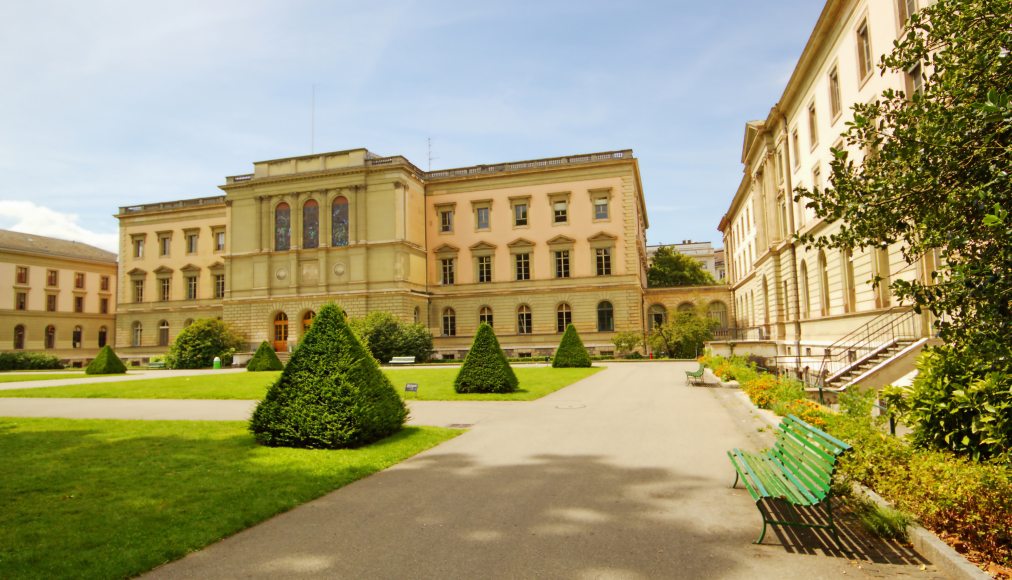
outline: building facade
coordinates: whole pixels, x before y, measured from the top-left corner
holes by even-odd
[[[116,255],[92,246],[31,234],[0,230],[0,279],[6,282],[0,286],[0,327],[4,335],[0,338],[0,351],[26,350],[51,354],[76,366],[84,365],[106,344],[115,346],[116,281],[117,271]]]

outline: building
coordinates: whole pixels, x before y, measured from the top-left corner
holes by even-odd
[[[113,333],[115,327],[116,295],[114,284],[117,274],[116,254],[88,245],[36,235],[0,230],[0,279],[7,280],[0,288],[0,324],[3,334],[0,351],[27,350],[51,354],[75,366],[86,364],[105,344],[116,345]]]
[[[719,228],[725,239],[727,277],[732,289],[736,335],[732,340],[713,343],[716,351],[745,350],[775,358],[779,366],[823,375],[840,386],[860,375],[846,369],[863,363],[862,372],[898,364],[877,380],[886,381],[901,369],[911,370],[912,356],[928,337],[928,320],[898,303],[888,290],[888,282],[900,278],[929,278],[936,261],[930,256],[908,267],[896,247],[863,249],[850,252],[809,249],[793,240],[795,232],[832,235],[841,224],[820,220],[791,194],[796,187],[825,188],[830,171],[831,148],[846,148],[840,137],[852,115],[850,104],[872,100],[888,88],[910,92],[918,86],[920,70],[903,75],[879,74],[876,63],[902,33],[909,10],[917,9],[914,0],[828,0],[782,96],[765,119],[746,123],[741,157],[744,175]],[[852,158],[861,159],[862,151],[850,151]],[[871,283],[876,277],[883,281],[876,287]]]
[[[647,246],[648,261],[652,259],[658,248],[665,246],[672,248],[677,253],[691,257],[697,260],[705,271],[711,274],[715,280],[722,281],[725,276],[723,270],[723,249],[714,250],[710,242],[695,242],[691,240],[684,240],[678,244],[660,244]]]
[[[120,208],[122,256],[117,334],[127,357],[146,357],[163,351],[189,319],[219,315],[247,336],[250,348],[267,339],[279,351],[289,351],[306,331],[320,306],[333,300],[355,318],[376,310],[389,311],[404,320],[423,323],[434,333],[436,352],[446,358],[464,355],[480,322],[492,323],[505,350],[513,356],[540,356],[552,353],[566,324],[573,323],[592,352],[610,353],[615,332],[646,330],[649,309],[674,308],[683,302],[675,288],[651,298],[647,290],[645,233],[648,223],[636,157],[626,150],[424,172],[402,156],[380,157],[362,148],[253,163],[253,173],[227,177],[222,196]],[[728,308],[727,288],[713,287],[706,298]],[[707,291],[693,288],[693,297]]]

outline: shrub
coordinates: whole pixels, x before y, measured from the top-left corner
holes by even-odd
[[[401,429],[408,412],[392,385],[356,335],[351,330],[336,306],[330,303],[321,308],[313,323],[276,383],[269,388],[264,400],[259,403],[250,421],[250,429],[257,441],[263,445],[314,448],[342,448],[362,446],[386,437]]]
[[[580,338],[578,333],[573,325],[568,324],[555,353],[552,364],[553,368],[591,367],[591,360],[589,355]]]
[[[121,361],[109,345],[105,345],[99,352],[97,356],[86,366],[85,373],[89,375],[114,374],[119,374],[126,373],[127,369],[123,362]]]
[[[376,359],[381,362],[385,363],[395,356],[414,356],[417,361],[427,361],[432,354],[432,335],[423,324],[411,324],[405,323],[391,313],[383,311],[372,311],[362,318],[351,320],[350,325]]]
[[[0,371],[15,370],[42,370],[63,369],[64,365],[57,357],[50,355],[40,353],[28,352],[0,352]]]
[[[242,338],[231,326],[220,320],[208,318],[197,320],[182,330],[170,348],[166,358],[167,367],[179,369],[204,368],[212,367],[214,357],[220,357],[224,366],[230,365],[233,353],[244,345]]]
[[[755,405],[760,408],[769,409],[771,404],[774,400],[773,394],[778,384],[777,378],[773,375],[763,374],[751,380],[747,381],[741,383],[741,387]]]
[[[636,350],[643,342],[643,336],[640,332],[634,331],[623,331],[618,333],[613,337],[612,341],[616,348],[618,354],[623,355],[630,353],[640,354]]]
[[[283,370],[284,366],[278,357],[273,348],[267,341],[263,341],[253,356],[248,362],[246,367],[248,371],[258,372],[263,371],[272,371]]]
[[[472,344],[454,381],[454,386],[457,393],[503,393],[516,391],[518,384],[518,380],[507,360],[490,325],[481,323]]]
[[[704,342],[713,339],[713,331],[719,326],[719,322],[707,316],[704,307],[699,303],[691,310],[676,312],[668,321],[661,325],[655,326],[647,340],[655,352],[662,352],[671,358],[694,359],[703,351]]]

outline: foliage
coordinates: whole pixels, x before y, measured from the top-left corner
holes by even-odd
[[[244,345],[243,337],[232,327],[221,320],[210,318],[196,320],[181,331],[170,348],[166,358],[167,367],[179,369],[210,368],[215,357],[220,357],[224,366],[230,365],[234,353]]]
[[[1009,374],[986,370],[981,363],[975,364],[964,352],[961,356],[949,347],[939,347],[921,354],[917,365],[918,373],[910,388],[892,387],[884,391],[884,397],[901,421],[913,428],[913,444],[922,447],[949,450],[976,460],[1003,457],[1006,462],[1012,460],[1012,379]]]
[[[864,501],[859,504],[856,512],[861,522],[869,531],[882,538],[906,541],[907,537],[907,527],[913,523],[909,515],[904,512],[868,501]]]
[[[334,448],[357,447],[368,444],[395,433],[402,428],[407,412],[404,404],[378,365],[346,323],[343,314],[331,303],[322,307],[276,383],[269,388],[265,397],[257,406],[250,421],[250,429],[259,443],[264,445],[315,448]]]
[[[647,273],[648,287],[673,287],[684,286],[713,285],[717,283],[710,273],[703,269],[702,265],[695,259],[677,252],[671,246],[660,246],[654,255]]]
[[[423,324],[406,323],[391,313],[383,311],[372,311],[363,318],[350,320],[351,327],[367,346],[374,357],[379,361],[385,363],[395,356],[413,356],[420,362],[428,360],[432,352],[432,335]]]
[[[635,331],[623,331],[615,334],[612,341],[616,348],[617,354],[622,355],[632,353],[643,344],[643,337],[642,333]]]
[[[116,374],[121,374],[126,373],[127,369],[123,362],[121,361],[109,345],[105,345],[99,352],[97,356],[86,366],[85,373],[89,375]]]
[[[654,327],[649,336],[648,341],[652,349],[662,353],[671,358],[688,359],[694,359],[702,352],[705,341],[712,339],[714,330],[721,324],[716,320],[708,317],[702,304],[696,304],[692,310],[678,311],[663,324]]]
[[[471,346],[454,380],[454,388],[457,393],[509,393],[517,390],[519,382],[514,372],[506,358],[490,325],[483,323],[479,326]]]
[[[802,241],[826,248],[884,248],[896,243],[908,265],[940,252],[941,264],[925,278],[897,277],[889,286],[898,297],[935,315],[938,334],[949,347],[937,363],[936,378],[926,378],[914,390],[922,393],[911,415],[920,443],[949,448],[978,458],[994,454],[997,441],[1008,442],[1008,422],[1004,437],[996,434],[995,410],[1008,403],[1008,377],[1012,366],[1012,258],[1012,223],[1007,212],[1012,190],[1012,64],[1009,0],[936,0],[911,17],[907,31],[881,63],[882,72],[902,75],[911,70],[923,71],[923,91],[910,95],[888,89],[877,101],[854,105],[854,118],[844,136],[851,149],[869,152],[859,165],[846,151],[834,151],[831,189],[812,191],[798,188],[795,199],[808,199],[817,217],[841,223],[838,233],[828,237],[799,236]],[[955,381],[953,406],[940,407],[947,400],[941,380]],[[941,420],[947,424],[939,429],[920,421]]]
[[[40,353],[15,351],[17,352],[0,352],[0,371],[19,370],[37,370],[60,369],[65,367],[58,358],[54,356]]]
[[[263,341],[247,364],[247,371],[257,372],[266,371],[278,371],[283,369],[284,365],[278,357],[270,343],[266,341]]]
[[[552,364],[553,368],[573,368],[590,367],[592,363],[588,352],[584,346],[580,337],[573,324],[568,324],[553,358]]]

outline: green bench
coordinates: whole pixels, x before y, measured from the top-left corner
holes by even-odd
[[[705,365],[700,362],[699,367],[696,371],[685,371],[686,377],[686,384],[703,384],[703,376],[705,369]]]
[[[848,444],[810,425],[793,415],[788,415],[778,427],[777,440],[772,448],[755,454],[735,448],[727,453],[736,472],[734,488],[740,479],[754,500],[763,520],[762,532],[754,544],[762,543],[768,524],[828,529],[839,545],[839,539],[833,518],[831,500],[831,484],[838,457],[851,448]],[[825,504],[829,524],[806,523],[798,519],[796,507],[812,507]],[[777,519],[771,508],[774,501],[782,501],[794,520]]]

